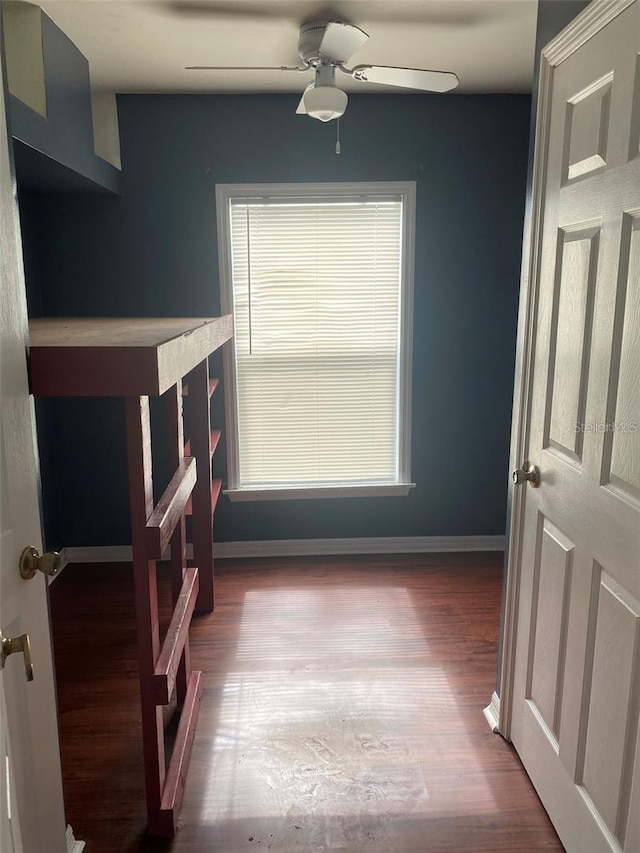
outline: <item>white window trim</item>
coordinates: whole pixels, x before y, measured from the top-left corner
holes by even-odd
[[[400,324],[400,360],[402,365],[399,392],[399,482],[373,484],[328,484],[321,486],[261,487],[241,488],[238,483],[239,462],[236,412],[235,353],[233,345],[224,347],[223,362],[227,459],[227,487],[224,491],[232,501],[276,500],[310,498],[382,496],[406,496],[415,485],[410,479],[411,463],[411,410],[412,376],[416,184],[412,181],[402,182],[347,182],[252,184],[216,184],[216,206],[221,308],[222,314],[233,313],[231,249],[229,219],[229,199],[235,197],[294,196],[300,193],[320,195],[368,195],[393,194],[403,196],[403,239]]]

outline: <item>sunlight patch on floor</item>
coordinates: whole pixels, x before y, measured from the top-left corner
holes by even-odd
[[[376,819],[381,825],[404,818],[454,813],[462,804],[455,799],[456,778],[475,774],[482,793],[473,803],[472,812],[494,811],[496,805],[479,759],[474,757],[474,748],[456,698],[456,686],[440,664],[436,666],[405,588],[369,588],[354,590],[286,590],[252,591],[246,596],[233,671],[228,672],[220,704],[214,741],[210,749],[207,781],[199,820],[209,823],[291,814],[298,820],[320,821],[331,835],[329,847],[349,841],[340,837],[341,818]]]

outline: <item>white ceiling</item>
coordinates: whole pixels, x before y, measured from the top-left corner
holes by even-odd
[[[298,65],[297,45],[299,25],[311,20],[337,20],[356,24],[371,36],[349,64],[379,64],[456,71],[461,81],[459,92],[523,92],[531,89],[534,51],[537,0],[336,0],[326,3],[309,0],[42,0],[39,4],[89,60],[94,89],[114,92],[299,92],[313,75],[271,71],[186,71],[185,65]],[[349,91],[404,92],[408,90],[362,84],[340,74],[339,85]]]

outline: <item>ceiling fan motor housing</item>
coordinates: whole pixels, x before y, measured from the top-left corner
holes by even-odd
[[[301,28],[298,43],[298,53],[306,65],[318,65],[322,60],[320,52],[320,47],[327,28],[328,21],[314,21],[303,25]]]

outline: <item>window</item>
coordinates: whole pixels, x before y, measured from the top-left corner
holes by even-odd
[[[234,313],[235,339],[224,356],[228,454],[228,493],[233,500],[297,497],[407,494],[410,486],[410,403],[415,187],[414,183],[383,183],[367,184],[217,185],[217,204],[223,313]]]

